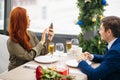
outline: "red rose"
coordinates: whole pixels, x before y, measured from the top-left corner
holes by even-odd
[[[41,80],[41,77],[43,73],[42,71],[42,67],[40,66],[39,65],[36,69],[36,78],[37,80]]]

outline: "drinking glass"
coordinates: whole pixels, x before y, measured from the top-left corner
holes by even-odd
[[[71,38],[72,45],[75,46],[79,46],[79,40],[77,38],[73,38],[72,40]]]
[[[66,50],[68,54],[72,46],[71,41],[72,40],[67,40],[66,43]]]
[[[64,53],[64,44],[62,43],[56,43],[56,49],[55,47],[56,51],[56,52],[60,53]]]
[[[51,59],[53,55],[55,49],[54,44],[53,42],[50,42],[48,46],[48,51],[51,55]]]
[[[77,56],[79,48],[79,40],[77,38],[73,38],[72,40],[71,38],[72,47],[71,52],[73,57]]]
[[[59,67],[60,67],[64,66],[62,64],[62,60],[61,57],[63,56],[61,56],[64,52],[64,44],[62,43],[56,43],[55,50],[59,57],[60,62]]]

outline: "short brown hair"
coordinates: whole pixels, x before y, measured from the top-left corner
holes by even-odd
[[[111,29],[112,32],[114,37],[120,37],[120,18],[116,16],[109,16],[104,18],[100,21],[102,22],[105,29],[106,32],[108,29]]]

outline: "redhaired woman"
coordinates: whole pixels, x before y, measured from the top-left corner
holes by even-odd
[[[46,28],[42,34],[41,40],[39,41],[35,34],[31,31],[27,30],[29,28],[30,22],[26,9],[25,9],[21,7],[17,7],[13,9],[10,14],[9,19],[9,23],[8,28],[9,36],[10,36],[7,42],[7,44],[8,50],[10,55],[9,60],[10,61],[8,69],[9,70],[13,69],[29,61],[33,60],[36,56],[43,55],[47,54],[48,53],[47,46],[48,48],[48,43],[52,40],[54,36],[54,32],[52,28],[47,29]],[[46,39],[46,34],[48,31],[48,39]]]

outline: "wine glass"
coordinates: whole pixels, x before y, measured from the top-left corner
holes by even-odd
[[[54,52],[55,46],[54,48],[54,43],[52,42],[50,42],[48,46],[48,51],[51,55],[51,59],[52,57]]]
[[[73,57],[77,56],[79,47],[79,40],[77,38],[73,38],[72,40],[71,38],[72,48],[72,55]]]
[[[62,43],[56,43],[56,49],[55,47],[56,51],[56,52],[60,53],[64,53],[64,44]]]
[[[73,38],[72,40],[71,38],[72,45],[75,46],[79,46],[79,40],[77,38]]]
[[[61,55],[64,53],[64,44],[62,43],[56,43],[56,47],[55,45],[56,49],[55,47],[56,53],[58,53],[60,60],[60,65],[62,63],[61,59]]]

